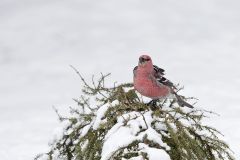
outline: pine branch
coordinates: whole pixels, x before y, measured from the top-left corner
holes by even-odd
[[[227,144],[219,138],[220,132],[214,128],[205,124],[202,124],[202,120],[216,114],[210,111],[195,109],[185,109],[181,107],[173,100],[167,99],[159,100],[154,108],[146,105],[133,88],[132,82],[118,85],[114,82],[113,87],[105,87],[105,80],[110,74],[102,74],[97,82],[92,75],[91,86],[72,65],[71,67],[77,74],[83,84],[83,93],[79,99],[73,99],[79,107],[75,108],[70,108],[71,117],[62,117],[55,108],[54,108],[60,120],[69,122],[61,139],[55,141],[52,145],[52,149],[46,154],[49,160],[97,160],[101,160],[103,147],[107,140],[106,136],[114,126],[123,127],[129,127],[130,130],[132,125],[140,123],[140,125],[133,127],[138,130],[135,134],[136,139],[127,145],[122,146],[117,149],[109,156],[109,160],[112,159],[116,160],[129,159],[133,157],[141,157],[144,159],[149,159],[149,153],[139,147],[141,143],[152,148],[162,150],[167,153],[172,160],[200,160],[204,159],[209,160],[234,160],[232,152]],[[147,131],[151,129],[160,137],[163,144],[160,144],[149,136]],[[35,159],[39,159],[45,154],[38,154]],[[193,97],[187,98],[180,96],[185,100],[194,99]],[[151,115],[150,123],[147,116]],[[90,104],[92,99],[95,104]],[[183,87],[177,90],[183,90]],[[135,121],[138,123],[133,123]]]

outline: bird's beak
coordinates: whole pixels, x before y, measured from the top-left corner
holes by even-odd
[[[145,61],[145,59],[141,57],[139,59],[139,64],[143,64]]]

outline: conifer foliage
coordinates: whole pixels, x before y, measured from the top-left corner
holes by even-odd
[[[212,127],[203,124],[201,120],[212,114],[212,112],[196,109],[192,109],[181,107],[172,99],[167,99],[159,100],[156,106],[150,106],[145,104],[140,96],[135,91],[131,83],[121,84],[110,88],[105,86],[105,80],[109,75],[101,75],[101,78],[97,81],[92,80],[90,84],[86,82],[76,69],[76,71],[83,83],[83,94],[78,99],[74,99],[79,106],[76,108],[71,108],[71,116],[67,118],[59,115],[60,120],[68,123],[61,138],[56,140],[51,146],[51,150],[48,153],[37,156],[36,159],[63,160],[131,160],[234,160],[228,145],[220,139],[221,133]]]

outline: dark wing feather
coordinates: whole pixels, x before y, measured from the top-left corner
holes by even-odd
[[[154,75],[155,77],[158,81],[159,82],[164,85],[174,88],[176,88],[172,82],[164,77],[165,73],[164,72],[165,70],[161,68],[157,67],[159,66],[153,65],[154,71]]]
[[[153,67],[156,73],[162,76],[163,75],[165,75],[165,72],[164,74],[165,70],[164,69],[157,67],[159,66],[153,65]]]
[[[135,68],[134,66],[133,72],[135,78],[136,75],[136,71],[138,67],[137,65]]]
[[[193,108],[193,106],[182,99],[181,96],[178,95],[174,90],[175,89],[177,89],[172,82],[164,77],[164,69],[157,67],[159,66],[153,65],[154,71],[154,76],[157,80],[160,83],[169,87],[173,89],[173,91],[173,92],[177,99],[178,104],[183,107],[184,106],[191,108]]]

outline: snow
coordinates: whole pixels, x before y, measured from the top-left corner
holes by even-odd
[[[161,135],[157,133],[156,132],[152,127],[151,129],[151,123],[153,119],[151,115],[153,111],[149,111],[143,114],[141,114],[138,112],[132,111],[134,112],[130,112],[118,117],[118,121],[117,122],[108,132],[105,137],[101,156],[101,160],[107,160],[112,157],[110,156],[114,153],[120,149],[127,146],[133,142],[139,140],[137,141],[142,141],[146,135],[148,139],[157,143],[168,150],[170,147],[166,145],[163,141],[162,143]],[[156,158],[156,154],[160,159],[166,159],[166,153],[162,155],[162,149],[159,153],[155,153],[159,151],[160,150],[156,150],[145,145],[144,147],[140,147],[142,152],[143,151],[150,154],[149,155],[149,159],[151,160],[155,160],[154,157]],[[140,132],[141,128],[146,130]]]
[[[135,157],[128,159],[131,160],[142,160],[144,159],[140,156],[136,157]],[[124,158],[123,160],[125,160]]]
[[[170,157],[169,156],[164,150],[160,149],[152,148],[148,146],[143,143],[140,143],[139,145],[142,150],[143,151],[147,153],[148,153],[149,157],[149,160],[159,160],[157,159],[162,160],[170,160]]]
[[[121,147],[125,147],[129,145],[129,144],[135,140],[136,140],[136,137],[132,134],[131,129],[130,127],[119,127],[117,131],[116,131],[110,136],[105,136],[107,137],[105,142],[104,143],[103,147],[101,160],[108,160],[114,152],[121,148]],[[112,132],[111,129],[110,131]]]
[[[92,124],[88,124],[90,125],[86,125],[81,131],[80,137],[84,137],[88,132],[89,130],[92,126]]]
[[[168,150],[171,148],[163,142],[162,139],[162,138],[154,129],[150,128],[148,129],[143,133],[141,134],[143,135],[147,135],[148,139],[153,141],[159,144],[163,147],[164,147]]]
[[[81,86],[78,77],[69,66],[70,64],[76,67],[87,80],[91,80],[92,74],[107,73],[111,71],[112,75],[108,83],[117,81],[119,83],[132,81],[132,69],[137,63],[139,55],[143,53],[149,53],[155,63],[166,70],[166,76],[174,82],[186,86],[181,93],[188,96],[193,96],[199,99],[197,106],[209,110],[213,110],[221,115],[205,120],[209,124],[218,129],[224,134],[224,138],[235,152],[236,158],[240,157],[239,147],[240,143],[240,130],[239,126],[240,118],[239,95],[240,77],[240,54],[240,22],[239,18],[240,12],[240,2],[236,0],[229,1],[225,0],[179,1],[175,0],[161,1],[152,0],[148,1],[126,0],[118,1],[102,0],[104,1],[88,0],[0,0],[0,112],[0,158],[6,160],[29,160],[39,153],[46,152],[48,148],[48,141],[53,138],[53,131],[60,126],[57,116],[52,108],[52,104],[59,109],[60,113],[67,114],[67,107],[76,105],[72,99],[81,95]]]
[[[105,104],[98,109],[96,114],[96,118],[93,125],[93,129],[96,130],[99,126],[101,123],[103,116],[104,118],[105,113],[109,107],[109,104],[107,103]]]

